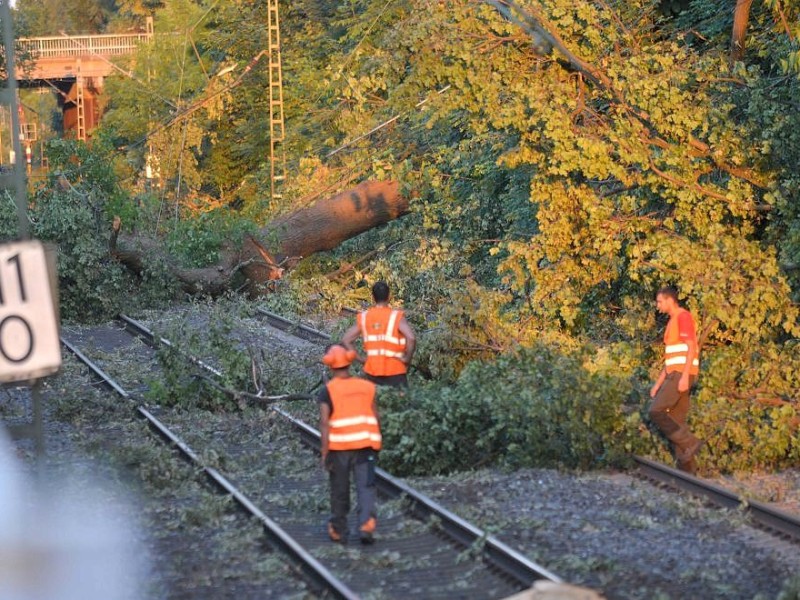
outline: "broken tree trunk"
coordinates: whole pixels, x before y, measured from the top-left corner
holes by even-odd
[[[279,218],[263,227],[257,236],[248,236],[239,248],[228,247],[221,250],[219,263],[209,267],[194,269],[179,268],[166,256],[157,241],[137,236],[124,239],[126,248],[122,249],[116,244],[121,225],[116,220],[109,246],[111,255],[132,270],[141,273],[149,257],[155,254],[164,260],[184,291],[193,294],[217,295],[231,288],[234,278],[238,274],[244,277],[247,288],[255,293],[271,281],[279,279],[286,270],[303,258],[318,252],[331,249],[346,240],[372,228],[388,222],[408,212],[408,200],[399,194],[399,183],[392,181],[367,181],[351,189]]]
[[[399,184],[394,181],[369,181],[304,209],[299,210],[277,219],[262,229],[262,235],[268,239],[274,236],[280,241],[278,252],[288,257],[305,257],[320,251],[333,249],[344,241],[372,228],[395,219],[408,211],[408,201],[399,195]]]

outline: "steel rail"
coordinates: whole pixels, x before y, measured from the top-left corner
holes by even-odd
[[[414,515],[422,519],[437,517],[444,532],[458,543],[468,547],[480,544],[483,559],[526,587],[531,587],[536,580],[545,579],[558,583],[563,583],[562,579],[547,569],[535,563],[485,531],[473,525],[445,508],[433,500],[378,467],[376,473],[380,491],[391,498],[405,497],[411,504]],[[300,432],[304,442],[319,451],[320,435],[317,430],[278,407],[270,407],[276,412],[286,419]]]
[[[174,348],[173,342],[161,336],[156,337],[155,333],[153,332],[142,323],[123,314],[119,314],[118,317],[125,325],[128,331],[143,339],[150,345],[160,344],[170,348]],[[211,366],[199,359],[188,354],[182,353],[192,363],[210,372],[218,377],[222,377],[222,372]]]
[[[179,449],[181,453],[202,469],[206,475],[213,483],[232,496],[243,509],[260,521],[265,531],[271,539],[279,545],[281,549],[300,565],[303,572],[308,576],[323,590],[332,593],[333,597],[349,600],[357,600],[360,596],[337,578],[293,538],[254,504],[250,499],[217,470],[204,464],[198,454],[185,442],[149,411],[137,403],[136,411],[164,438]],[[136,399],[74,345],[62,336],[61,341],[62,345],[84,363],[101,382],[125,399],[135,403]],[[142,327],[140,323],[126,317],[125,322],[132,327],[134,323]],[[208,365],[198,361],[198,365],[208,369]]]
[[[459,544],[468,547],[480,547],[482,557],[486,562],[526,588],[532,586],[536,580],[544,579],[558,583],[563,583],[563,579],[542,566],[530,560],[492,535],[459,517],[436,502],[378,467],[376,471],[379,490],[390,498],[404,497],[411,503],[412,513],[419,519],[437,518],[444,533]],[[320,435],[317,430],[278,407],[270,406],[272,410],[288,421],[300,434],[303,442],[315,449],[319,449]],[[287,325],[287,328],[296,328],[298,324],[268,311],[263,311],[269,318]],[[126,317],[125,322],[141,331],[141,335],[146,338],[153,335],[144,325]],[[318,337],[328,335],[303,325],[302,331],[309,332]],[[195,361],[200,367],[209,368],[200,361]]]
[[[314,338],[310,341],[330,342],[332,338],[329,334],[318,330],[299,322],[293,321],[266,309],[260,307],[256,309],[259,314],[267,318],[270,323],[278,329],[305,339]]]
[[[788,537],[800,543],[800,517],[793,515],[770,506],[764,503],[744,498],[727,489],[684,472],[644,457],[634,456],[634,460],[637,464],[639,469],[646,477],[706,499],[714,504],[725,508],[744,509],[750,518],[758,525],[782,536]]]

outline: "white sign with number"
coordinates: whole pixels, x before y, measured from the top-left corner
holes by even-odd
[[[61,354],[58,330],[44,247],[37,240],[0,245],[0,382],[22,381],[41,377],[57,371],[61,364]]]

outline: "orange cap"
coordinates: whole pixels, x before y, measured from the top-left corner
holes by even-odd
[[[348,367],[356,357],[356,352],[352,350],[348,350],[340,345],[332,345],[327,351],[322,360],[323,363],[334,369],[340,369]]]

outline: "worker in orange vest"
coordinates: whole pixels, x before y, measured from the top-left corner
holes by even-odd
[[[416,345],[415,334],[405,318],[404,311],[389,307],[389,285],[382,281],[378,281],[371,287],[375,306],[359,314],[354,325],[347,330],[342,339],[342,345],[349,350],[355,350],[354,342],[361,335],[366,359],[358,357],[359,362],[364,363],[364,372],[367,379],[379,385],[386,385],[396,387],[408,387],[407,373]]]
[[[663,339],[665,345],[664,364],[657,380],[650,390],[651,404],[649,410],[650,418],[667,438],[672,442],[679,469],[692,473],[696,471],[695,455],[704,442],[698,438],[689,430],[686,421],[690,405],[690,390],[696,381],[699,373],[699,350],[694,319],[689,311],[679,306],[677,292],[674,287],[666,286],[658,290],[656,297],[657,311],[670,316]]]
[[[377,524],[375,507],[376,499],[375,472],[377,455],[382,443],[376,400],[376,385],[364,379],[352,376],[349,369],[351,363],[356,357],[356,352],[337,344],[328,349],[322,360],[331,370],[331,378],[319,393],[321,445],[321,458],[324,469],[329,470],[331,515],[328,525],[328,533],[331,540],[337,542],[347,542],[347,518],[350,508],[350,473],[354,474],[357,498],[357,511],[360,542],[371,545]]]

